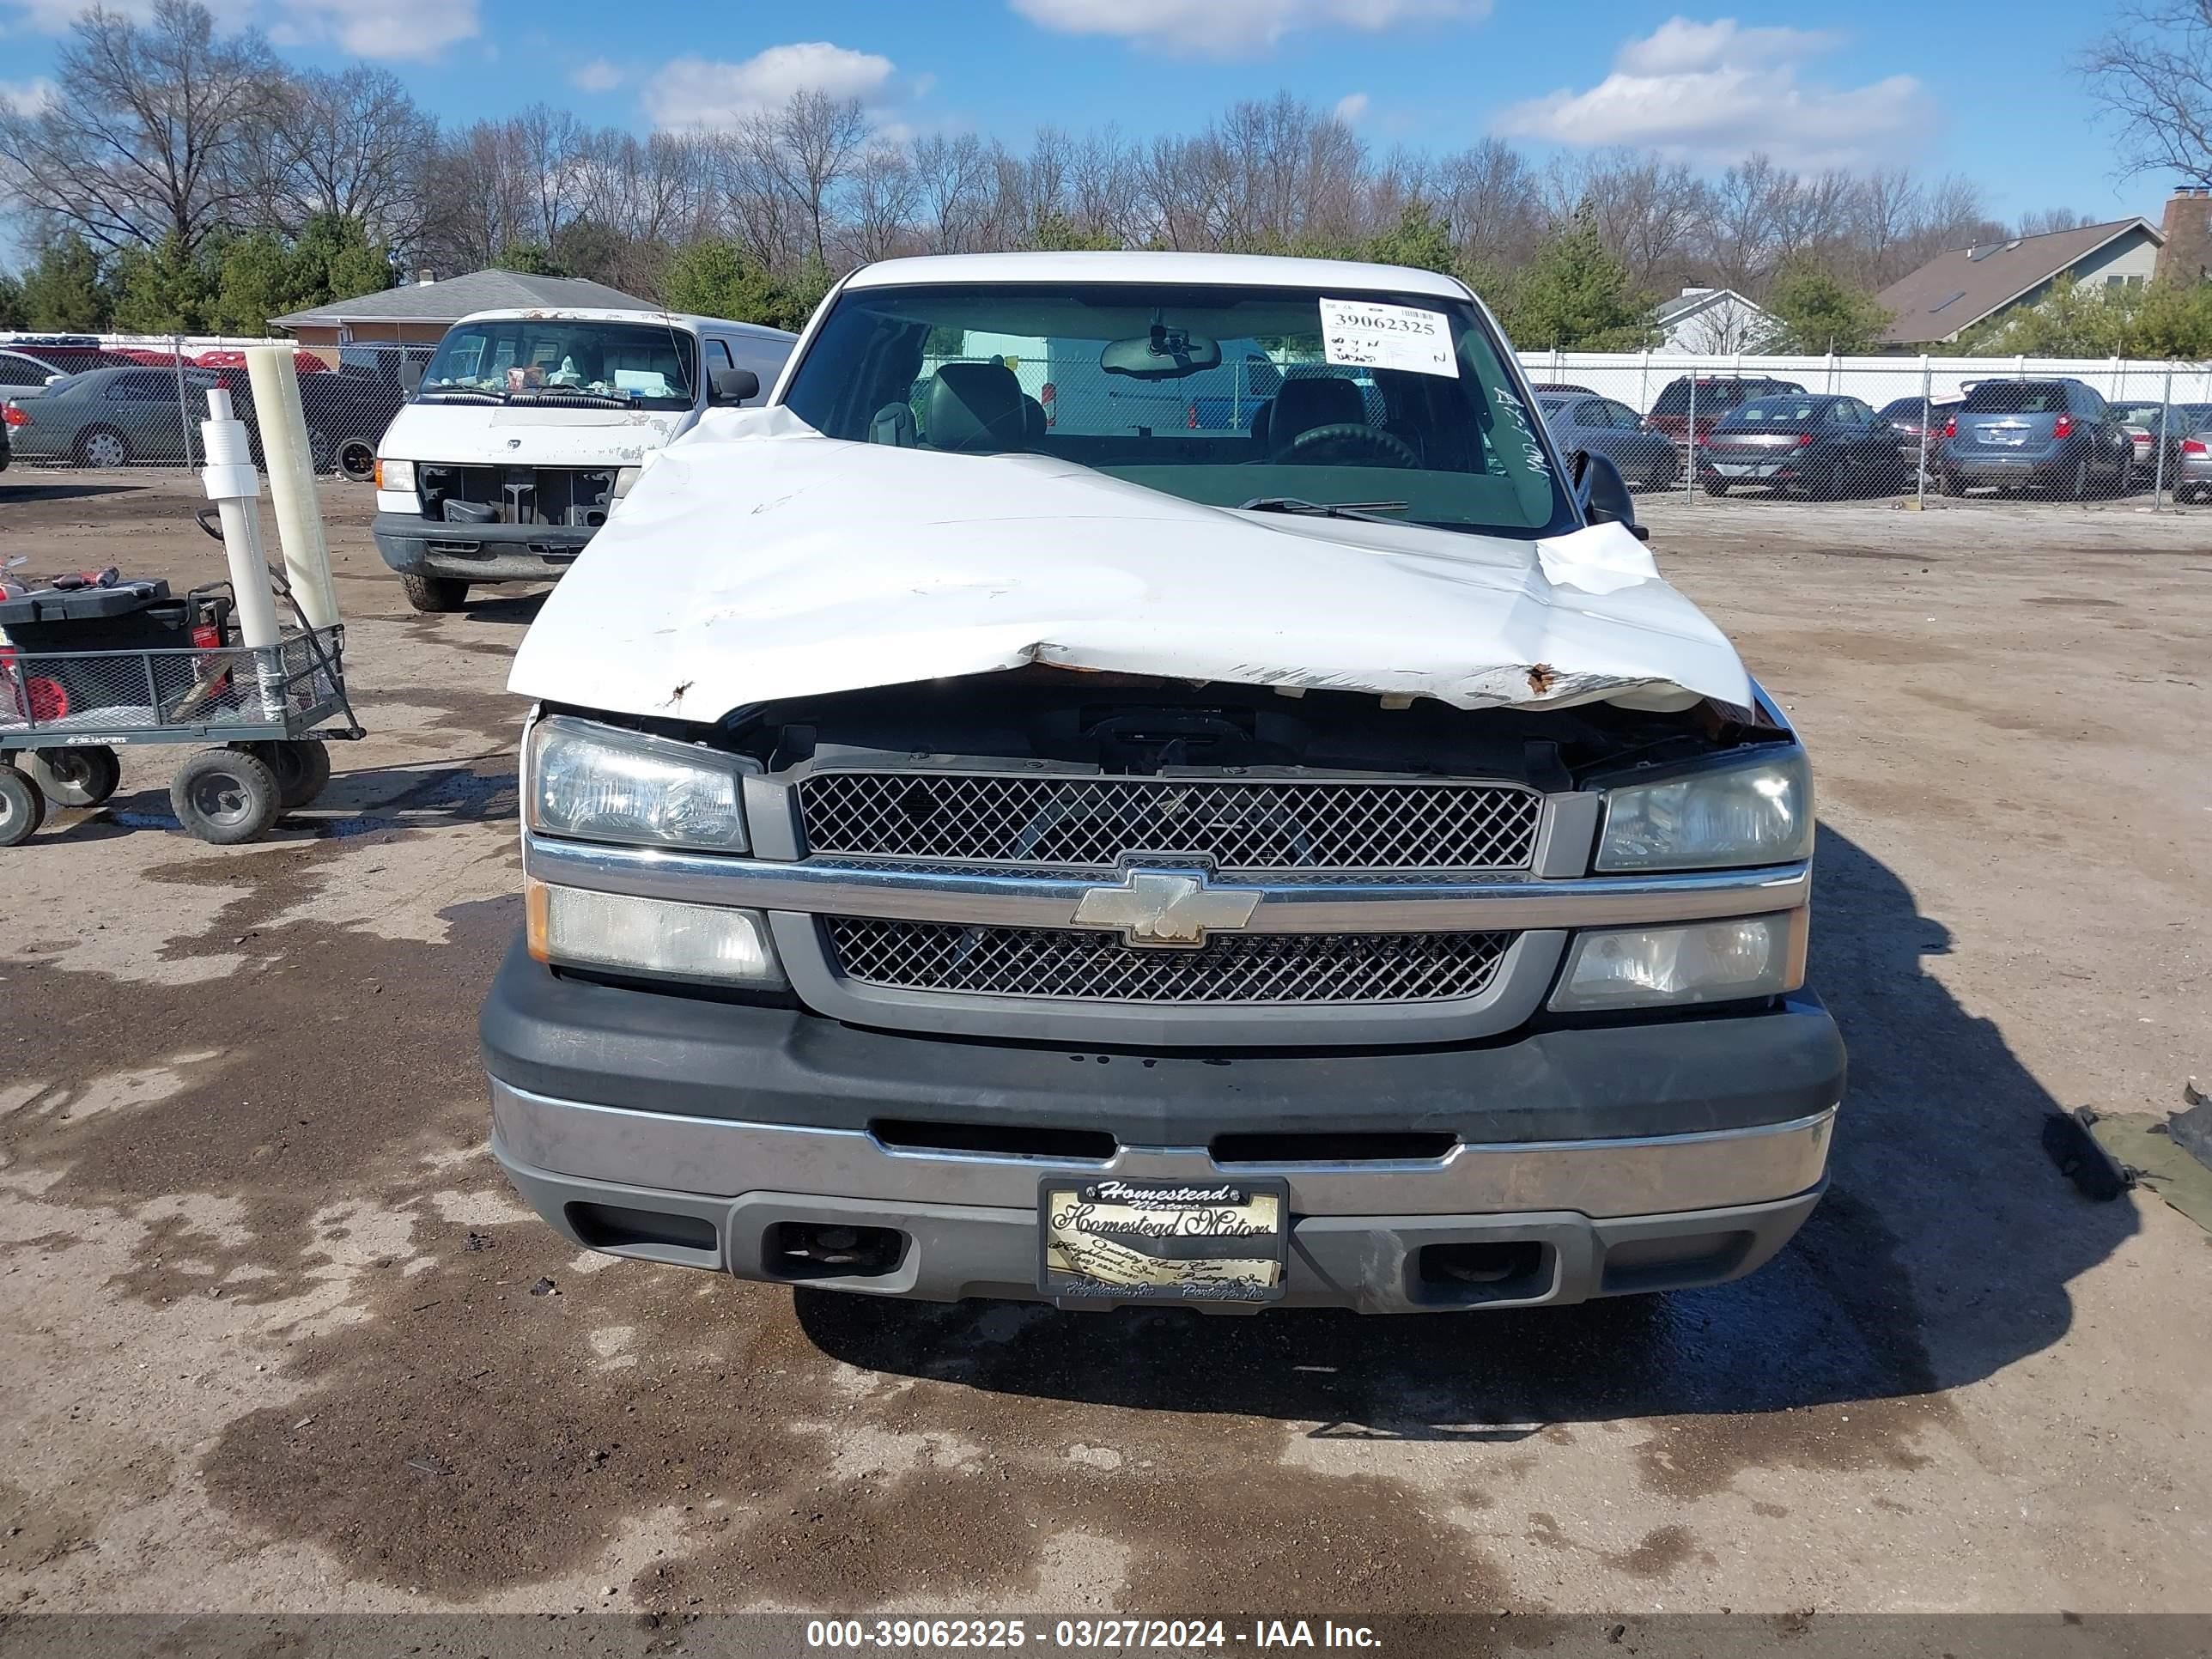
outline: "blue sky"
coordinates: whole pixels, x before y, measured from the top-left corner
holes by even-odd
[[[1017,142],[1046,121],[1079,131],[1112,121],[1130,135],[1194,128],[1231,100],[1285,89],[1348,113],[1369,143],[1449,149],[1500,132],[1538,152],[1601,141],[1632,143],[1715,167],[1754,148],[1797,165],[1908,161],[1928,175],[1956,171],[1981,182],[1996,216],[2064,205],[2100,218],[2158,213],[2167,180],[2114,179],[2111,143],[2068,63],[2100,25],[2097,9],[2051,0],[2011,0],[1997,8],[1865,0],[1814,26],[1794,6],[1672,12],[1602,0],[823,0],[611,6],[603,0],[215,0],[219,18],[258,24],[295,62],[329,66],[363,58],[391,66],[427,106],[453,123],[552,101],[592,121],[635,126],[714,120],[806,83],[861,98],[892,131],[970,130]],[[0,0],[0,98],[36,99],[76,0]]]

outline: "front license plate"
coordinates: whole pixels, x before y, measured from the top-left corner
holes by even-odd
[[[1251,1181],[1191,1182],[1048,1176],[1041,1182],[1039,1289],[1045,1296],[1193,1301],[1262,1302],[1282,1296],[1287,1250],[1287,1188],[1281,1182]]]

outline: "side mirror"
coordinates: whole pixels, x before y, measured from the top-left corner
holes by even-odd
[[[403,357],[398,367],[398,380],[400,389],[411,397],[419,387],[423,375],[425,365],[410,357]]]
[[[1613,459],[1583,449],[1571,458],[1572,494],[1585,519],[1591,524],[1611,522],[1620,524],[1640,541],[1649,541],[1649,530],[1637,522],[1632,496]]]
[[[711,374],[709,404],[715,407],[738,406],[759,395],[760,385],[757,374],[751,369],[725,368],[714,369]]]

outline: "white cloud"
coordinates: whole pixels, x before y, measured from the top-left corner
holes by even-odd
[[[1358,122],[1366,113],[1370,106],[1370,95],[1363,91],[1350,93],[1340,99],[1334,107],[1334,112],[1338,119],[1348,125]]]
[[[1804,83],[1799,76],[1806,61],[1840,44],[1834,33],[1777,27],[1743,28],[1733,18],[1699,22],[1678,16],[1620,49],[1611,74],[1586,92],[1564,89],[1508,107],[1494,124],[1500,133],[1577,146],[1631,145],[1695,161],[1730,161],[1758,150],[1795,167],[1850,165],[1905,152],[1930,119],[1931,102],[1918,80],[1898,75],[1854,88]]]
[[[52,100],[53,91],[52,83],[43,76],[22,82],[0,82],[0,109],[27,115],[36,113]]]
[[[423,62],[435,61],[449,46],[480,34],[477,0],[385,0],[368,9],[351,0],[281,0],[289,19],[270,30],[277,44],[300,44],[325,40],[333,40],[349,52],[364,58]]]
[[[1113,35],[1163,47],[1194,50],[1223,57],[1249,54],[1271,47],[1289,33],[1334,25],[1373,33],[1407,23],[1477,20],[1489,14],[1491,0],[1009,0],[1014,9],[1041,27],[1064,33]]]
[[[623,82],[624,76],[622,69],[603,58],[596,58],[570,71],[569,79],[573,85],[586,92],[602,93],[612,90]]]
[[[744,116],[780,107],[799,92],[819,90],[836,99],[858,99],[871,107],[881,102],[896,68],[889,58],[820,41],[773,46],[739,64],[688,57],[669,62],[646,86],[643,100],[648,114],[660,127],[726,127]]]

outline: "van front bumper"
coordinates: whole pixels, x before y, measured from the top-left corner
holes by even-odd
[[[550,525],[455,524],[410,514],[379,512],[371,526],[377,548],[386,564],[398,573],[458,579],[473,583],[556,580],[597,532],[595,528]]]
[[[1535,1032],[1505,1043],[1339,1054],[1073,1054],[1042,1045],[962,1042],[862,1030],[793,1009],[733,1005],[594,983],[550,973],[517,949],[501,969],[480,1022],[492,1091],[495,1154],[524,1198],[572,1241],[609,1253],[823,1288],[934,1300],[982,1296],[1037,1299],[1039,1181],[1048,1175],[1193,1181],[1265,1177],[1285,1182],[1291,1224],[1284,1304],[1391,1312],[1566,1304],[1595,1296],[1713,1284],[1753,1271],[1786,1243],[1820,1199],[1844,1062],[1827,1013],[1807,995],[1762,1012]],[[895,1255],[850,1273],[793,1257],[781,1241],[820,1228],[879,1229],[899,1240]],[[1498,1273],[1474,1279],[1431,1273],[1432,1252],[1447,1245],[1490,1248]],[[1376,1141],[1380,1156],[1363,1156],[1361,1137],[1413,1135],[1424,1143]],[[1328,1134],[1328,1143],[1255,1139]]]

